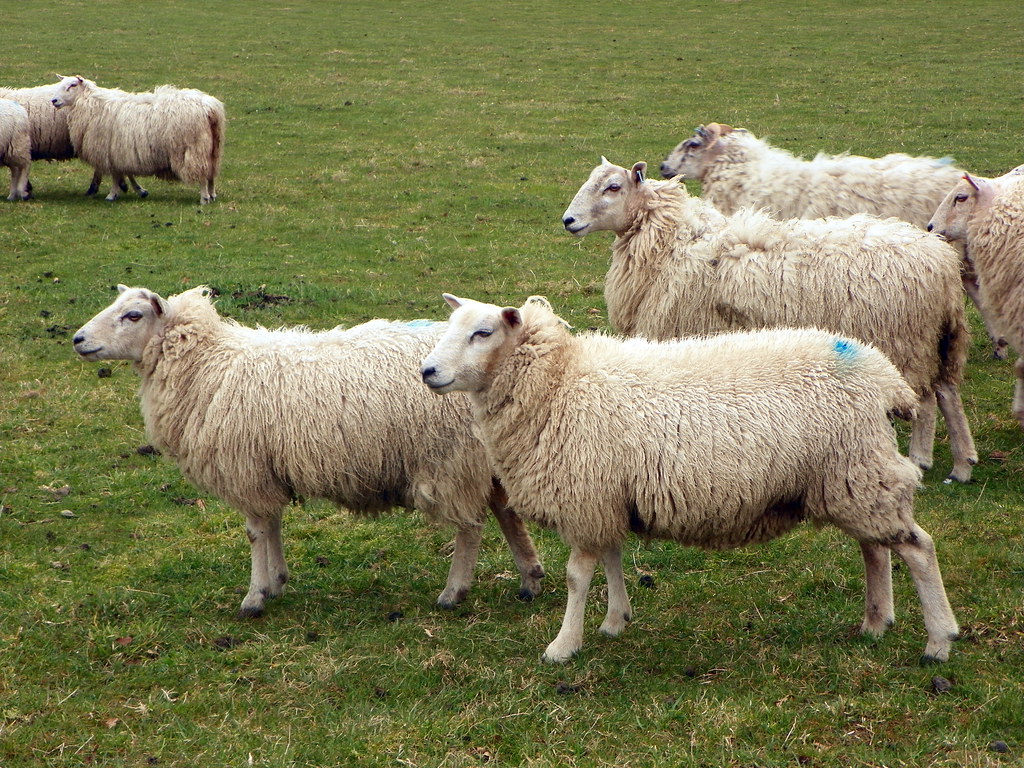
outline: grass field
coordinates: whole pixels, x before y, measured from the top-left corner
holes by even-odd
[[[571,239],[560,227],[561,212],[602,154],[618,164],[657,163],[700,122],[741,125],[793,152],[949,154],[980,175],[1001,175],[1024,156],[1024,9],[1018,0],[867,2],[860,0],[601,3],[457,2],[158,2],[21,0],[4,8],[2,85],[36,86],[60,71],[133,91],[167,82],[204,89],[225,101],[230,122],[217,204],[199,208],[199,189],[147,179],[148,200],[128,194],[115,204],[83,196],[91,171],[77,161],[33,166],[34,201],[0,205],[0,764],[14,766],[817,766],[1001,766],[1024,762],[1024,455],[1021,430],[1010,416],[1011,364],[990,360],[979,322],[963,394],[982,459],[969,486],[942,484],[950,463],[944,432],[917,502],[917,519],[935,537],[951,602],[965,632],[948,665],[919,667],[925,631],[906,568],[895,575],[898,624],[878,643],[859,638],[862,578],[858,547],[832,530],[803,530],[760,548],[715,553],[631,540],[625,561],[635,620],[619,640],[599,636],[601,576],[594,583],[583,653],[562,667],[539,661],[563,614],[565,548],[550,531],[534,531],[549,576],[542,596],[529,605],[514,599],[518,581],[496,526],[488,528],[474,590],[457,611],[437,610],[452,537],[406,512],[368,521],[316,501],[289,510],[284,529],[293,582],[260,620],[235,619],[249,573],[242,517],[188,485],[170,462],[136,450],[146,444],[131,366],[117,362],[105,377],[73,355],[69,335],[112,299],[115,284],[143,285],[166,295],[203,283],[218,289],[220,311],[247,324],[331,326],[377,317],[446,317],[442,290],[509,305],[542,293],[578,328],[605,327],[602,287],[611,238]],[[935,674],[952,684],[936,693]]]

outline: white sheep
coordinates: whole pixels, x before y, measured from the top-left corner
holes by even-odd
[[[31,164],[31,150],[28,112],[19,104],[11,100],[0,98],[0,164],[9,168],[11,177],[9,201],[25,200],[29,199],[29,175]]]
[[[895,153],[876,158],[845,154],[832,156],[820,153],[809,162],[754,136],[751,132],[718,123],[698,127],[693,135],[679,144],[661,165],[661,172],[667,179],[678,175],[701,182],[701,196],[727,216],[745,207],[763,208],[776,218],[819,218],[863,213],[903,219],[923,229],[935,209],[963,173],[948,157],[939,159]],[[994,357],[1006,358],[1006,341],[993,333],[992,322],[980,301],[976,276],[968,259],[963,262],[962,285],[979,309],[994,344]]]
[[[29,116],[31,152],[32,160],[62,161],[76,157],[67,126],[66,113],[55,109],[52,100],[56,95],[57,83],[47,85],[27,88],[12,88],[0,86],[0,97],[15,101],[25,108]],[[86,195],[94,195],[98,190],[103,177],[95,171]],[[131,177],[130,182],[137,190],[141,189]],[[122,182],[122,189],[126,191],[127,185]],[[31,194],[31,183],[27,189]]]
[[[281,541],[281,512],[294,498],[324,497],[359,513],[378,513],[396,506],[419,509],[431,520],[456,527],[455,551],[446,586],[436,602],[451,608],[464,598],[471,583],[489,505],[507,540],[521,576],[520,596],[527,600],[538,593],[543,571],[522,520],[506,506],[504,490],[493,478],[483,447],[472,435],[468,402],[439,403],[421,385],[417,373],[420,360],[439,338],[446,324],[373,321],[345,330],[324,331],[251,329],[221,318],[202,287],[166,299],[146,289],[120,287],[116,300],[73,335],[74,349],[86,360],[121,359],[133,361],[141,379],[141,407],[149,440],[175,462],[189,481],[244,513],[251,550],[251,582],[239,613],[244,616],[261,615],[266,598],[279,596],[288,577]]]
[[[216,200],[215,181],[220,169],[225,126],[224,106],[219,100],[199,90],[160,86],[152,92],[132,93],[97,86],[93,81],[76,76],[62,78],[52,102],[56,108],[69,110],[67,122],[71,140],[79,157],[101,174],[112,174],[114,181],[106,200],[117,200],[125,176],[155,175],[159,178],[200,184],[201,205]]]
[[[953,460],[952,479],[966,483],[978,458],[958,390],[970,342],[960,282],[960,257],[951,246],[910,223],[860,214],[847,218],[773,220],[763,211],[744,209],[727,217],[701,198],[691,197],[679,182],[645,179],[642,161],[628,170],[602,159],[562,216],[565,229],[577,236],[606,229],[616,233],[605,289],[609,320],[618,332],[660,340],[732,330],[787,326],[814,326],[872,343],[893,361],[921,399],[910,440],[910,459],[926,470],[932,463],[937,399],[946,423]]]
[[[1016,380],[1012,412],[1024,428],[1024,167],[1024,166],[1021,165],[1001,177],[990,179],[965,174],[938,207],[928,225],[929,230],[950,241],[962,243],[978,274],[982,301],[992,314],[997,328],[1019,355],[1015,365]]]
[[[545,660],[564,661],[581,648],[585,599],[597,560],[602,560],[608,583],[608,611],[600,631],[617,636],[632,617],[622,570],[621,548],[629,532],[717,550],[774,539],[804,520],[833,524],[859,542],[865,565],[865,609],[862,632],[878,637],[894,622],[890,549],[907,563],[922,605],[928,638],[923,660],[945,661],[959,629],[946,597],[931,537],[913,521],[913,497],[921,471],[899,453],[888,413],[912,409],[916,398],[891,363],[871,346],[815,329],[781,329],[666,342],[614,338],[592,332],[574,337],[546,303],[535,299],[516,310],[444,295],[453,310],[447,331],[422,366],[423,381],[435,393],[468,392],[476,428],[515,509],[526,518],[555,528],[571,549],[567,570],[568,602],[561,630],[545,651]]]

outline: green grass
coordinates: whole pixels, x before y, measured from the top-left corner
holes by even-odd
[[[698,124],[717,121],[743,126],[794,152],[950,154],[971,171],[994,176],[1020,163],[1022,8],[1017,0],[950,2],[560,2],[157,2],[23,0],[5,8],[3,85],[38,85],[57,71],[136,91],[167,82],[206,89],[226,102],[230,124],[217,204],[199,209],[197,189],[148,179],[149,198],[108,203],[82,196],[91,172],[77,162],[33,166],[34,201],[0,206],[0,681],[0,766],[216,766],[1000,766],[1024,761],[1024,454],[1020,429],[1010,416],[1011,364],[989,360],[979,321],[964,394],[982,460],[969,487],[941,484],[951,462],[944,436],[917,502],[917,518],[936,539],[951,601],[965,632],[948,665],[919,668],[925,634],[907,570],[896,573],[898,624],[878,643],[857,637],[863,580],[857,547],[833,531],[807,529],[760,548],[712,554],[664,542],[630,543],[625,564],[636,619],[619,640],[599,636],[602,578],[595,580],[582,654],[564,667],[538,661],[562,619],[566,549],[550,531],[534,532],[549,575],[545,593],[531,605],[516,601],[517,579],[496,527],[489,527],[475,585],[466,603],[452,613],[436,609],[451,536],[406,513],[366,521],[317,502],[289,510],[285,536],[293,581],[260,621],[234,619],[249,573],[241,516],[191,488],[168,461],[136,452],[145,442],[131,367],[113,363],[109,378],[74,358],[68,335],[110,302],[115,283],[143,285],[168,295],[203,282],[219,289],[221,311],[247,324],[330,326],[376,317],[445,317],[442,290],[507,304],[544,293],[577,328],[605,327],[602,286],[610,239],[571,240],[560,228],[561,212],[602,153],[618,164],[657,163]],[[953,682],[947,694],[931,691],[935,673]]]

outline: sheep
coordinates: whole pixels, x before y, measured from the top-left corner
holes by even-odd
[[[62,78],[52,102],[57,109],[69,109],[67,123],[73,145],[80,158],[101,174],[112,174],[114,181],[106,200],[117,200],[124,175],[154,175],[160,178],[200,184],[200,204],[208,204],[216,199],[215,183],[220,167],[225,126],[224,105],[217,99],[196,89],[179,89],[169,85],[159,86],[151,93],[129,93],[115,89],[102,88],[79,75]]]
[[[618,332],[663,340],[689,335],[778,326],[814,326],[873,343],[894,362],[921,400],[908,447],[911,459],[924,470],[932,466],[937,399],[947,426],[953,458],[952,480],[968,483],[977,455],[958,390],[970,342],[960,283],[960,257],[949,244],[906,222],[860,214],[845,218],[773,220],[764,212],[745,208],[727,217],[701,198],[691,197],[679,182],[644,179],[645,162],[627,170],[602,159],[563,214],[563,227],[578,237],[605,229],[616,233],[605,290],[609,321]]]
[[[8,201],[29,200],[29,175],[31,164],[31,155],[28,112],[20,104],[8,99],[0,99],[0,164],[9,167],[11,178]]]
[[[900,152],[875,158],[844,154],[832,157],[821,152],[809,162],[754,136],[751,132],[724,124],[714,123],[698,127],[693,136],[680,143],[661,164],[662,176],[700,180],[702,197],[728,216],[743,207],[763,208],[776,218],[818,218],[866,213],[903,219],[923,229],[935,209],[963,173],[949,158],[915,157]],[[992,322],[979,300],[978,281],[968,258],[962,268],[962,285],[979,310],[993,343],[993,355],[998,358],[1006,357],[1006,341],[993,333]]]
[[[597,560],[602,560],[608,583],[608,610],[600,631],[616,637],[632,617],[622,569],[621,549],[628,532],[719,550],[772,540],[806,519],[835,525],[860,543],[865,569],[865,610],[861,631],[879,638],[894,621],[890,549],[907,563],[919,595],[928,636],[923,661],[946,661],[959,630],[945,593],[932,539],[913,520],[913,496],[921,471],[899,453],[888,413],[912,410],[916,397],[891,363],[872,346],[817,329],[780,329],[660,342],[634,338],[624,340],[593,332],[573,336],[544,300],[534,297],[521,308],[495,306],[444,294],[453,311],[446,332],[422,364],[423,383],[436,394],[468,392],[476,429],[512,504],[525,518],[554,528],[571,549],[566,575],[568,598],[561,630],[544,652],[545,661],[564,662],[582,647],[584,602]]]
[[[1021,288],[1024,283],[1024,164],[1000,177],[990,179],[966,174],[939,205],[927,226],[928,230],[949,241],[961,243],[967,255],[976,266],[983,304],[991,310],[999,332],[1006,337],[1019,356],[1015,365],[1015,390],[1011,412],[1024,428],[1024,292]]]
[[[462,601],[470,588],[488,505],[497,519],[521,575],[520,597],[528,600],[538,593],[544,572],[522,520],[506,505],[504,489],[494,480],[481,443],[471,435],[468,402],[439,403],[423,389],[417,375],[419,361],[442,334],[444,323],[405,323],[376,320],[345,330],[312,332],[304,328],[276,330],[244,327],[220,316],[203,286],[166,299],[148,289],[119,286],[117,299],[73,335],[74,350],[85,360],[123,359],[132,361],[141,378],[141,409],[150,442],[174,461],[189,481],[243,513],[251,548],[251,581],[239,612],[241,616],[261,616],[266,598],[279,596],[289,574],[282,549],[281,522],[283,508],[297,497],[325,497],[358,513],[373,514],[398,506],[420,509],[429,520],[456,526],[455,550],[447,582],[436,603],[448,609]]]
[[[57,83],[29,88],[18,88],[0,87],[0,98],[13,100],[25,108],[28,114],[30,129],[31,160],[63,161],[75,157],[75,151],[68,130],[65,113],[54,108],[52,101],[56,94]],[[97,192],[102,181],[102,176],[95,171],[86,195],[92,195]],[[133,186],[140,190],[133,177],[129,179]],[[126,191],[127,187],[122,181],[122,189]],[[31,194],[31,183],[27,190]]]

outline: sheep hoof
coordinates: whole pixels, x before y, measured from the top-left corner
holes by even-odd
[[[243,606],[238,612],[238,618],[243,619],[253,619],[262,617],[264,614],[264,606],[247,607]]]
[[[140,188],[138,191],[138,195],[140,198],[144,198],[148,197],[149,192],[145,189]]]
[[[531,602],[537,595],[537,593],[531,589],[525,587],[521,587],[519,591],[517,596],[520,601],[527,602]]]
[[[945,658],[928,654],[923,654],[920,659],[920,666],[928,666],[943,663],[948,661],[948,653]]]
[[[436,602],[439,607],[448,610],[454,609],[464,600],[468,593],[468,588],[463,588],[459,589],[445,589],[438,598]]]

